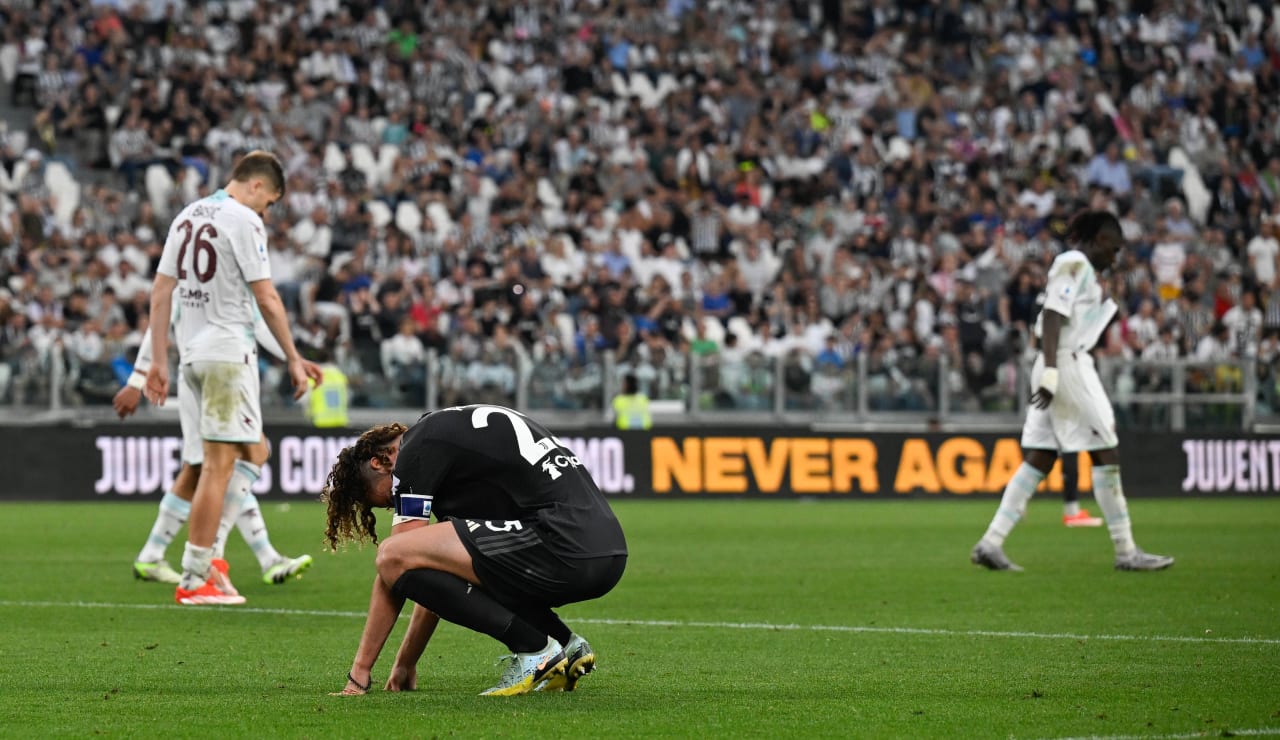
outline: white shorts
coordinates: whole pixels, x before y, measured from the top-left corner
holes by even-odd
[[[182,462],[195,466],[201,465],[203,461],[203,440],[200,434],[200,409],[195,392],[187,385],[185,378],[186,374],[180,365],[178,372],[177,394],[179,405],[179,416],[182,438]]]
[[[1088,352],[1070,352],[1060,351],[1058,355],[1059,387],[1048,409],[1042,410],[1031,405],[1028,409],[1021,440],[1023,449],[1055,450],[1059,452],[1094,451],[1115,448],[1118,444],[1113,407],[1103,387],[1092,357]],[[1039,381],[1044,369],[1043,353],[1037,355],[1031,378],[1032,391],[1039,387]]]
[[[203,441],[253,444],[261,439],[262,429],[258,367],[251,364],[227,362],[199,361],[182,366],[180,373],[183,388],[179,388],[179,407],[183,438],[183,461],[193,465],[203,463]]]

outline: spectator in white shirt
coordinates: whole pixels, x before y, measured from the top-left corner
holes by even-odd
[[[1161,300],[1166,302],[1175,299],[1180,295],[1183,285],[1182,271],[1187,258],[1186,249],[1180,241],[1171,239],[1167,229],[1162,225],[1157,227],[1155,245],[1150,260]]]
[[[1226,362],[1231,358],[1230,343],[1230,330],[1221,322],[1215,322],[1210,332],[1200,339],[1196,346],[1194,357],[1197,361],[1208,362]]]
[[[1157,340],[1160,328],[1155,316],[1155,303],[1151,300],[1142,300],[1137,312],[1126,320],[1126,329],[1131,339],[1132,347],[1139,352]]]
[[[1280,242],[1275,235],[1275,226],[1271,220],[1264,216],[1260,228],[1260,233],[1251,239],[1246,248],[1248,262],[1255,279],[1259,285],[1268,288],[1280,287],[1277,282],[1277,275],[1280,271],[1277,267],[1280,255]]]
[[[1251,289],[1242,292],[1240,301],[1223,315],[1221,322],[1229,329],[1229,345],[1233,353],[1249,357],[1256,356],[1261,335],[1264,315],[1258,305],[1256,294]]]

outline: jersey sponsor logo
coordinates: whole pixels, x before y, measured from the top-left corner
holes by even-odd
[[[562,475],[561,469],[566,468],[577,468],[582,466],[581,462],[576,456],[570,455],[559,454],[549,456],[543,460],[540,467],[542,471],[548,474],[552,481],[559,479]]]
[[[212,296],[209,292],[199,288],[192,289],[181,285],[178,290],[179,301],[184,306],[194,308],[202,308],[210,302]]]

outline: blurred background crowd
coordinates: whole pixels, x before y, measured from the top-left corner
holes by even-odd
[[[1120,359],[1194,358],[1256,371],[1264,403],[1272,403],[1280,328],[1280,24],[1270,2],[1161,0],[577,1],[454,0],[342,2],[338,0],[109,1],[7,0],[0,16],[0,401],[22,405],[48,399],[51,363],[62,363],[73,402],[109,403],[147,325],[148,290],[171,217],[187,202],[219,188],[237,155],[257,147],[278,153],[287,168],[287,193],[268,218],[273,276],[289,307],[299,348],[345,370],[357,405],[421,405],[428,352],[436,352],[440,402],[511,401],[522,384],[532,408],[599,408],[613,373],[633,373],[652,398],[684,399],[696,371],[702,408],[769,408],[779,381],[795,408],[847,408],[860,365],[872,409],[933,409],[944,392],[955,409],[1009,409],[1044,279],[1070,214],[1086,206],[1114,210],[1131,244],[1105,283],[1121,310],[1098,352]],[[1220,388],[1241,383],[1240,370],[1189,375],[1189,382]],[[1132,372],[1126,380],[1136,390],[1169,384],[1168,374]],[[279,385],[279,368],[263,360],[268,385]]]

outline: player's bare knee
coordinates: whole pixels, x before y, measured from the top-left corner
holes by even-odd
[[[1047,474],[1052,468],[1057,459],[1056,452],[1045,450],[1028,450],[1025,459],[1027,463],[1041,472]]]
[[[270,459],[271,453],[271,448],[269,442],[264,438],[257,443],[248,446],[245,455],[245,460],[250,463],[257,466],[262,466]]]
[[[392,538],[382,542],[379,546],[375,561],[375,566],[380,578],[388,585],[394,584],[407,568],[407,561],[402,547],[397,546],[397,542]]]

